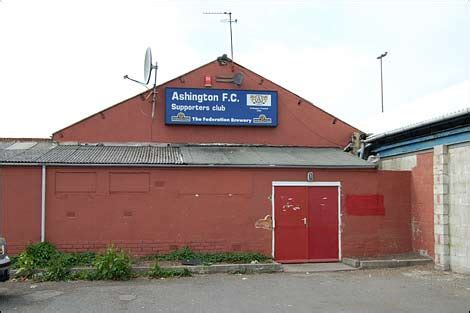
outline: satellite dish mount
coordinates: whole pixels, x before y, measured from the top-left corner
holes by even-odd
[[[151,49],[152,48],[148,47],[145,54],[144,65],[144,81],[142,82],[138,80],[132,78],[127,75],[124,76],[124,79],[128,79],[132,81],[140,84],[144,86],[148,89],[147,85],[149,84],[152,75],[152,71],[155,70],[154,77],[154,81],[152,93],[152,112],[151,117],[154,118],[155,114],[156,99],[157,91],[156,86],[157,88],[157,73],[158,65],[156,61],[154,65],[152,62],[152,56]]]

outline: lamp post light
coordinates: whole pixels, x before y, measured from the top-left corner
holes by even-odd
[[[386,52],[377,57],[380,61],[380,65],[381,83],[381,103],[382,113],[384,112],[383,97],[383,78],[382,63],[382,59],[386,56],[388,52]]]

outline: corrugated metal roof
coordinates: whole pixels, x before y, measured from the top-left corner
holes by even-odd
[[[27,149],[21,149],[9,150],[8,147],[15,144],[15,142],[0,145],[0,163],[39,164],[58,164],[71,165],[75,164],[82,165],[90,164],[97,165],[137,165],[160,164],[182,164],[183,160],[182,156],[178,148],[167,146],[154,146],[150,145],[130,146],[118,145],[114,146],[94,145],[59,145],[51,141],[47,142],[39,142]]]
[[[407,132],[420,127],[424,127],[436,123],[445,121],[450,120],[454,118],[467,115],[470,116],[470,108],[466,108],[461,110],[447,114],[434,118],[420,122],[409,125],[396,129],[382,133],[369,136],[364,142],[369,143],[385,137]]]
[[[34,144],[22,145],[18,145],[19,141],[0,141],[0,161],[15,162],[30,162],[43,155],[56,145],[50,141],[44,141],[34,142]]]
[[[346,167],[350,168],[359,167],[374,167],[374,165],[341,150],[341,149],[332,148],[283,147],[253,146],[183,146],[181,149],[185,162],[194,165],[242,166],[264,166],[309,167],[313,166],[318,167]]]
[[[229,145],[180,145],[124,144],[60,144],[50,141],[44,141],[38,142],[34,145],[16,145],[25,149],[8,150],[16,141],[5,142],[0,140],[0,164],[18,164],[80,165],[161,166],[222,166],[245,167],[315,167],[338,168],[372,168],[376,165],[360,159],[339,149],[328,148],[285,147]]]

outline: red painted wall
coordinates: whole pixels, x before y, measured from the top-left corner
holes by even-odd
[[[7,248],[9,253],[16,253],[24,249],[27,244],[31,242],[38,242],[40,238],[41,208],[41,169],[38,167],[0,167],[0,234],[6,237],[7,241]]]
[[[147,93],[129,99],[55,133],[52,138],[57,141],[100,142],[150,142],[173,143],[241,143],[280,145],[289,145],[325,147],[343,147],[347,145],[353,133],[356,129],[327,113],[298,96],[241,66],[235,64],[233,73],[230,66],[221,66],[215,61],[188,73],[183,75],[158,87],[158,93],[155,119],[151,120],[151,98]],[[264,127],[185,126],[179,125],[166,126],[164,122],[164,96],[166,87],[204,88],[204,75],[211,75],[214,81],[213,88],[261,90],[276,90],[278,94],[278,117],[279,124],[276,128]],[[244,82],[240,88],[232,84],[214,82],[215,75],[233,75],[234,71],[244,73]]]
[[[433,161],[433,152],[416,154],[417,160],[417,165],[411,170],[411,217],[412,237],[413,251],[430,256],[434,258],[434,201]]]
[[[309,169],[260,169],[214,168],[166,169],[76,168],[47,168],[47,191],[46,238],[62,249],[70,251],[99,250],[112,243],[130,250],[133,254],[147,254],[166,251],[187,245],[196,250],[207,251],[223,251],[232,250],[257,251],[271,255],[271,231],[254,227],[256,221],[271,214],[271,181],[304,181]],[[410,208],[409,186],[410,176],[407,172],[384,172],[373,170],[339,170],[313,169],[317,181],[342,181],[342,204],[348,195],[364,195],[377,194],[384,195],[385,215],[363,216],[348,215],[343,206],[342,237],[343,256],[372,256],[411,251]],[[12,250],[31,241],[39,241],[40,209],[40,173],[38,169],[27,169],[21,177],[23,169],[2,168],[2,188],[2,218],[5,234]],[[28,193],[18,201],[13,201],[26,186]]]
[[[409,192],[410,184],[410,173],[397,171],[378,171],[361,174],[363,175],[352,173],[343,181],[343,195],[366,195],[375,194],[384,196],[385,215],[372,215],[368,216],[348,215],[343,216],[343,256],[373,256],[411,252],[410,201],[410,196]]]

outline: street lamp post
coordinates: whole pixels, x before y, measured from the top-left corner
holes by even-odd
[[[388,52],[386,52],[377,57],[380,61],[380,65],[381,83],[381,103],[382,113],[384,112],[383,97],[383,78],[382,63],[382,59],[386,56]]]

